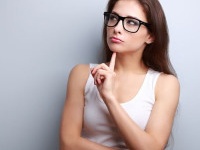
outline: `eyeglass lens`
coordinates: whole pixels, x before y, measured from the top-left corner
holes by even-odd
[[[118,15],[110,13],[106,13],[105,16],[105,24],[109,27],[113,27],[117,25],[120,20],[124,21],[123,22],[123,25],[124,29],[130,32],[137,32],[140,26],[140,24],[139,20],[133,18],[127,17],[126,17],[123,19],[121,19]]]

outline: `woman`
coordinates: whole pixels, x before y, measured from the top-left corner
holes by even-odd
[[[168,35],[167,26],[164,13],[160,4],[157,0],[109,0],[107,8],[107,12],[104,13],[104,40],[107,58],[108,63],[104,63],[96,65],[78,65],[73,68],[70,74],[68,82],[66,101],[64,108],[61,126],[61,150],[111,150],[118,149],[141,150],[160,150],[165,148],[170,135],[179,99],[179,84],[169,60],[168,55]]]

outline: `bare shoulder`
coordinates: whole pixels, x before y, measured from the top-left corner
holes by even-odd
[[[173,75],[172,75],[161,73],[161,74],[158,79],[158,83],[157,81],[158,86],[166,87],[170,86],[169,87],[179,88],[180,87],[179,80]]]
[[[76,75],[81,76],[79,75],[87,76],[89,72],[90,69],[88,64],[79,64],[75,66],[74,66],[71,71],[70,74]]]
[[[156,96],[160,98],[161,97],[163,97],[162,99],[166,99],[164,97],[168,97],[168,98],[172,97],[170,98],[175,99],[178,101],[178,99],[180,91],[180,85],[179,80],[175,76],[162,73],[161,74],[158,79],[156,86]],[[172,98],[173,97],[175,98]]]
[[[79,64],[75,66],[74,66],[71,71],[69,77],[68,82],[73,82],[73,84],[80,85],[80,86],[84,86],[86,82],[90,72],[90,68],[88,64]]]

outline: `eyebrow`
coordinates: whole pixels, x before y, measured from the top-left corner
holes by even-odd
[[[140,20],[139,18],[128,15],[129,16],[125,16],[127,17]],[[113,11],[111,13],[115,14],[120,16],[117,12]]]

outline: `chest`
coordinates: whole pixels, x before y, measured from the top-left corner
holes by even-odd
[[[104,132],[100,130],[109,130],[105,132],[109,132],[112,131],[115,126],[114,124],[107,108],[100,96],[97,87],[90,91],[92,92],[87,94],[85,98],[84,117],[84,125],[85,129],[90,130],[91,130],[90,133],[93,133],[98,132],[98,134],[103,132],[104,134]],[[139,91],[133,99],[129,99],[127,102],[122,102],[121,105],[130,117],[136,123],[143,129],[145,129],[145,127],[149,118],[151,111],[155,101],[155,98],[152,90],[151,90],[146,85],[141,89]]]
[[[143,86],[144,84],[146,75],[134,75],[136,76],[119,77],[116,78],[114,93],[118,101],[121,103],[127,102],[135,97],[139,92]]]

